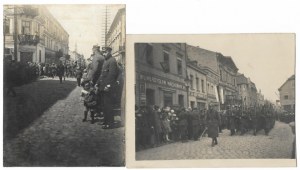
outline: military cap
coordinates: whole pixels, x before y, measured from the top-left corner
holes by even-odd
[[[93,49],[100,49],[100,46],[96,45],[93,45]]]

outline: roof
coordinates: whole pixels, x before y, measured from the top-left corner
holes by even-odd
[[[281,89],[288,81],[295,80],[295,75],[293,75],[287,79],[280,87],[278,90],[279,92]]]
[[[230,56],[224,56],[220,53],[217,54],[217,55],[219,62],[232,68],[237,71],[238,69],[235,64],[233,60]]]
[[[196,60],[198,63],[199,64],[203,66],[206,66],[211,69],[215,72],[218,73],[219,68],[218,65],[217,56],[216,58],[217,53],[215,52],[204,49],[198,47],[192,46],[187,44],[186,49],[188,59],[192,60]]]
[[[245,74],[239,74],[238,76],[237,74],[236,81],[238,85],[241,84],[248,84],[248,79],[243,75]]]

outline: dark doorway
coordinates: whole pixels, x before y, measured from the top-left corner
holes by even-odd
[[[20,59],[21,63],[25,63],[32,62],[33,58],[33,52],[20,52]]]
[[[153,99],[155,99],[154,90],[152,89],[146,89],[146,104],[149,105],[154,105],[155,104],[155,100]]]

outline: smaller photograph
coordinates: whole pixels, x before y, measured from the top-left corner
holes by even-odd
[[[46,5],[32,4],[5,4],[3,8],[3,36],[4,51],[3,62],[3,70],[4,75],[3,84],[3,167],[66,167],[125,166],[125,89],[123,85],[125,81],[125,14],[125,4],[50,4]]]
[[[176,41],[173,36],[170,43],[164,43],[169,38],[162,36],[163,42],[138,40],[134,42],[135,70],[135,161],[190,160],[208,160],[213,159],[224,160],[231,159],[237,160],[283,159],[296,160],[295,127],[295,34],[226,34],[224,35],[213,35],[183,36]]]

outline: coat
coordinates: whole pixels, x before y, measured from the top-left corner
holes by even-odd
[[[105,62],[104,56],[100,55],[102,54],[97,53],[93,55],[92,56],[92,62],[90,66],[88,68],[88,78],[87,78],[88,80],[93,82],[95,84],[99,77],[100,77],[102,71],[104,60]]]
[[[64,67],[65,69],[64,65],[58,65],[57,68],[57,75],[59,76],[63,76],[64,74]]]
[[[118,74],[118,68],[117,63],[115,58],[110,55],[112,54],[108,54],[107,58],[106,58],[102,68],[102,72],[100,77],[97,82],[98,85],[99,83],[99,88],[102,92],[106,86],[109,85],[110,85],[112,89],[114,85],[115,86]]]
[[[214,110],[208,110],[206,117],[206,118],[208,129],[207,134],[208,132],[208,137],[218,137],[219,130],[220,116],[218,112]]]

